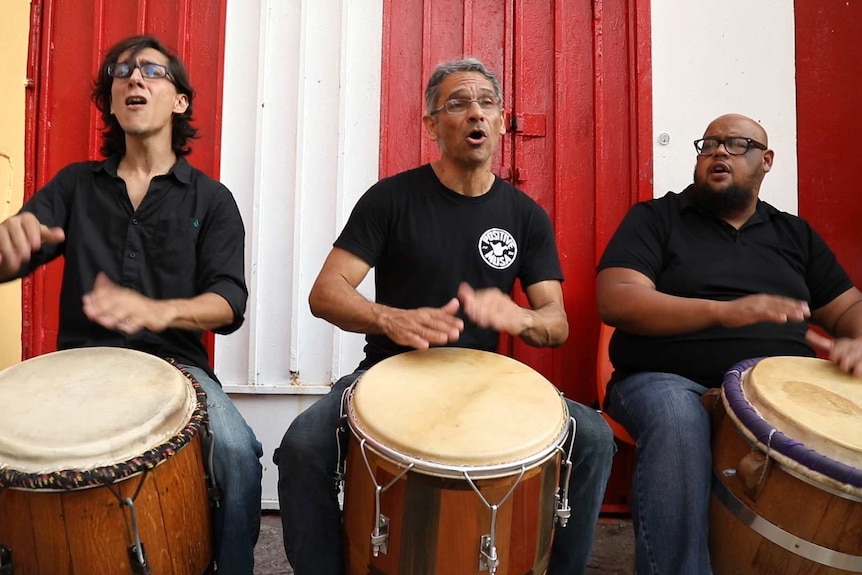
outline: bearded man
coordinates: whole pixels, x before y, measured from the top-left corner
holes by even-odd
[[[820,349],[847,372],[862,375],[862,306],[856,305],[862,298],[822,238],[804,220],[780,211],[758,198],[761,181],[773,166],[774,152],[769,149],[766,131],[753,119],[732,113],[711,121],[702,138],[694,142],[697,153],[693,184],[683,191],[633,206],[609,243],[598,267],[597,294],[601,320],[616,328],[608,350],[615,370],[606,395],[606,411],[626,428],[637,441],[633,491],[637,574],[709,574],[708,519],[711,474],[710,419],[699,398],[708,388],[720,386],[726,370],[744,359],[776,355],[814,356],[814,348]],[[808,331],[810,321],[838,339],[832,340]]]

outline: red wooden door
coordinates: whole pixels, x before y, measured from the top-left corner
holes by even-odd
[[[98,158],[100,122],[98,112],[89,97],[93,79],[104,52],[120,38],[137,34],[151,34],[179,53],[188,68],[192,84],[196,90],[194,123],[200,130],[200,138],[194,142],[190,162],[205,172],[217,178],[219,168],[225,0],[32,0],[28,76],[25,198],[29,197],[52,177],[59,169],[72,162]],[[22,347],[24,359],[56,349],[58,318],[58,296],[63,262],[57,261],[24,280],[22,300],[23,314]]]
[[[862,43],[858,40],[862,27],[862,4],[855,2],[833,3],[814,0],[798,0],[795,4],[796,38],[797,134],[799,213],[814,226],[836,253],[838,258],[858,287],[862,284],[862,234],[858,223],[862,220],[862,201],[859,197],[857,168],[858,162],[857,138],[862,131],[862,110],[859,105],[858,95],[862,89]]]

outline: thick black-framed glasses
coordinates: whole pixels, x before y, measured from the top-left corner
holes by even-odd
[[[443,105],[431,111],[431,115],[436,114],[445,109],[448,114],[455,115],[464,114],[471,107],[474,102],[479,104],[479,106],[483,111],[488,112],[498,111],[500,106],[500,102],[497,98],[489,96],[485,96],[476,99],[468,98],[453,98],[445,101]]]
[[[723,144],[728,154],[733,155],[745,155],[752,147],[761,150],[767,150],[767,146],[750,138],[735,136],[730,136],[723,139],[715,137],[709,137],[700,139],[693,142],[698,155],[703,156],[709,156],[715,153],[719,146]]]
[[[131,64],[127,62],[118,62],[107,66],[107,74],[114,78],[126,79],[131,76],[135,69],[139,69],[143,78],[149,80],[166,78],[173,80],[166,66],[159,64],[153,63]]]

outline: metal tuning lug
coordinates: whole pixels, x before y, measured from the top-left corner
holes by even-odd
[[[14,566],[12,562],[12,550],[7,546],[0,544],[0,575],[14,575]]]
[[[571,507],[566,496],[562,497],[558,494],[556,497],[557,501],[557,508],[555,514],[555,518],[562,528],[567,525],[568,520],[571,516]]]
[[[496,546],[494,544],[492,534],[481,535],[480,541],[479,564],[479,571],[488,571],[491,575],[495,575],[499,562]]]
[[[133,575],[151,575],[152,571],[147,559],[143,543],[141,542],[129,546],[128,551],[131,566]]]
[[[372,552],[374,557],[378,557],[381,552],[385,555],[388,551],[389,526],[390,522],[389,518],[379,513],[376,526],[371,535]]]

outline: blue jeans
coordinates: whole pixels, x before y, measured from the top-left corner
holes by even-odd
[[[638,575],[707,575],[711,573],[708,545],[708,526],[711,477],[710,416],[699,400],[707,388],[680,376],[666,373],[645,372],[632,375],[610,384],[605,407],[608,414],[627,429],[636,442],[636,456],[632,491],[635,534],[636,571]]]
[[[221,499],[213,511],[213,523],[215,550],[216,573],[227,575],[254,575],[254,548],[258,539],[260,524],[262,466],[260,461],[263,451],[261,444],[236,407],[218,383],[212,380],[202,369],[184,364],[182,367],[191,373],[207,394],[207,405],[210,430],[213,436],[213,473],[221,492]]]
[[[338,456],[336,439],[343,391],[357,379],[362,372],[355,372],[337,381],[330,392],[297,417],[287,431],[273,458],[279,469],[278,491],[286,556],[297,575],[343,575],[342,528],[335,475]],[[593,545],[596,523],[611,467],[614,450],[613,435],[603,418],[594,410],[567,400],[570,415],[577,420],[577,429],[572,457],[573,467],[568,493],[572,514],[565,528],[556,529],[548,575],[576,575],[583,574]]]

